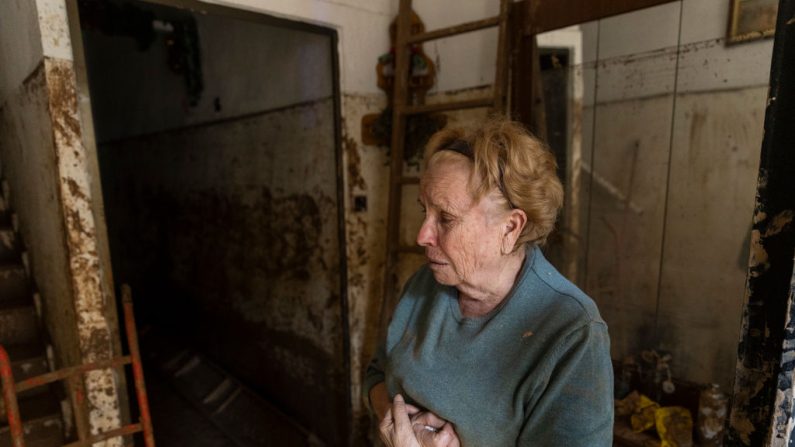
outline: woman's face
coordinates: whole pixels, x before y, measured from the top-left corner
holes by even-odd
[[[470,194],[468,185],[472,164],[466,157],[452,153],[431,164],[421,178],[419,201],[425,213],[425,218],[417,236],[417,244],[423,247],[436,280],[444,285],[477,287],[487,284],[500,265],[502,237],[504,233],[504,213],[499,202],[490,193],[475,203]]]

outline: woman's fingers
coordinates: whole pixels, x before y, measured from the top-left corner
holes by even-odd
[[[415,434],[422,447],[460,447],[458,444],[455,435],[441,429],[434,429],[434,427],[415,424],[414,429]],[[454,444],[453,441],[457,442]]]
[[[460,447],[460,441],[452,425],[448,421],[442,428],[440,432],[438,433],[440,437],[444,435],[445,442],[444,446],[449,447]]]
[[[435,414],[429,411],[428,411],[417,414],[411,421],[415,424],[420,424],[430,426],[436,428],[441,428],[447,421],[441,418]]]
[[[412,418],[421,412],[421,410],[417,407],[413,405],[406,403],[405,402],[406,411],[410,418]]]
[[[387,412],[384,418],[379,425],[379,429],[381,440],[388,446],[392,446],[392,435],[394,431],[394,421],[392,415],[392,411],[390,407]]]
[[[392,411],[392,416],[394,420],[395,428],[398,433],[407,431],[411,433],[411,425],[404,400],[402,396],[399,394],[394,397]]]
[[[379,425],[379,430],[382,441],[389,447],[460,447],[460,442],[454,429],[453,425],[431,412],[422,412],[416,407],[405,402],[402,396],[398,393],[393,400],[391,408],[388,409],[384,418]]]

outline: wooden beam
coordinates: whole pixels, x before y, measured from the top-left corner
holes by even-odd
[[[482,107],[489,107],[494,106],[495,101],[493,97],[486,97],[484,98],[443,103],[427,104],[413,105],[400,108],[400,112],[406,115],[412,115],[447,111],[467,109]]]
[[[510,114],[511,118],[521,123],[529,129],[533,126],[532,113],[533,91],[533,66],[532,61],[538,56],[533,52],[534,48],[532,44],[534,36],[524,33],[529,15],[529,1],[525,1],[512,3],[509,18],[509,37],[511,41],[511,51],[510,58],[511,62],[510,79]]]
[[[425,42],[431,40],[443,38],[475,31],[491,27],[499,26],[500,20],[500,16],[496,16],[490,18],[469,22],[457,25],[428,32],[421,33],[409,36],[407,40],[408,44],[415,44]]]
[[[671,2],[673,0],[524,0],[519,3],[528,3],[527,14],[524,30],[524,34],[535,34],[601,19]]]

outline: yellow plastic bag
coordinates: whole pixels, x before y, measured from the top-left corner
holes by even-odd
[[[634,431],[639,433],[654,427],[655,425],[655,412],[660,408],[658,404],[644,395],[640,394],[635,406],[634,413],[631,415],[630,420],[631,426]]]
[[[674,406],[659,408],[655,413],[654,417],[657,432],[662,442],[660,447],[693,447],[692,435],[693,429],[693,421],[689,410],[682,407]]]

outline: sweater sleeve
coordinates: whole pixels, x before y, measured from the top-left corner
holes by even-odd
[[[386,381],[387,350],[387,339],[391,331],[401,335],[408,324],[416,302],[418,298],[429,294],[428,289],[432,284],[430,273],[427,267],[423,267],[413,274],[406,283],[388,326],[386,337],[381,339],[365,372],[362,383],[362,397],[368,409],[372,412],[369,396],[370,390],[379,383]]]
[[[517,446],[608,447],[612,445],[613,416],[613,376],[608,335],[606,325],[602,322],[592,321],[567,336],[556,350],[555,362],[551,367],[547,383],[534,405],[526,410],[525,422],[521,430]]]
[[[362,384],[362,397],[366,406],[371,413],[373,412],[370,401],[369,394],[372,388],[377,384],[385,381],[385,363],[386,359],[385,348],[385,342],[383,339],[378,345],[372,359],[368,365],[365,372]]]

